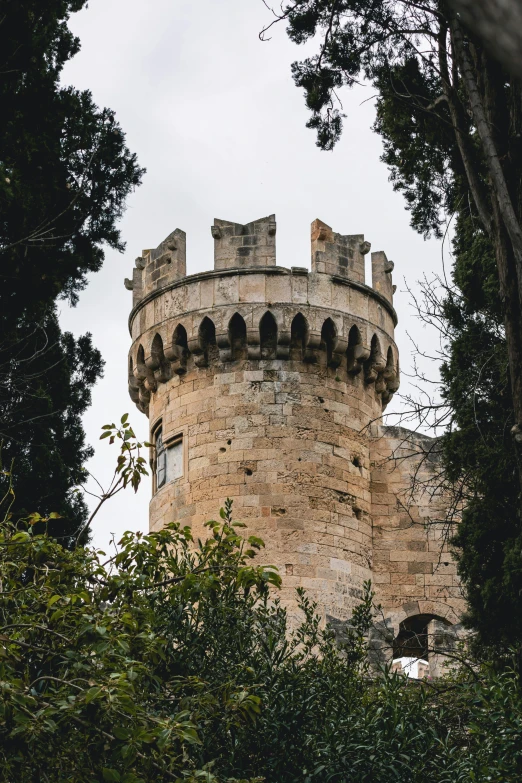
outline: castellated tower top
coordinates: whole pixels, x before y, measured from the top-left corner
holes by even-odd
[[[144,250],[136,260],[132,280],[125,279],[125,286],[133,292],[133,308],[130,318],[132,336],[141,338],[133,355],[129,386],[131,396],[143,411],[147,411],[150,394],[163,379],[186,372],[187,357],[191,354],[197,366],[208,361],[209,351],[202,323],[204,317],[210,324],[221,362],[229,362],[242,355],[238,345],[244,342],[245,359],[289,358],[295,345],[299,322],[303,333],[301,344],[303,361],[324,363],[353,377],[362,371],[367,384],[372,384],[384,406],[398,387],[398,354],[392,337],[397,318],[393,305],[392,264],[383,252],[372,253],[372,286],[366,285],[364,258],[371,247],[362,234],[345,235],[334,232],[330,226],[317,218],[311,225],[311,273],[304,267],[283,268],[276,265],[276,225],[275,214],[244,224],[215,218],[211,231],[214,241],[214,270],[193,275],[186,275],[186,234],[177,228],[157,248]],[[175,335],[169,332],[171,319],[180,319]],[[236,334],[238,327],[245,335]]]
[[[243,225],[222,219],[215,219],[210,231],[214,240],[214,271],[232,270],[246,270],[263,268],[269,273],[274,267],[279,272],[289,272],[281,267],[276,267],[276,222],[274,214]],[[370,251],[371,245],[362,234],[352,235],[341,235],[317,218],[311,225],[311,273],[343,278],[348,281],[365,285],[365,271],[364,256]],[[178,228],[154,249],[145,249],[136,260],[132,280],[125,279],[126,288],[133,291],[133,306],[138,305],[143,299],[157,291],[170,287],[186,277],[186,233]],[[374,291],[392,305],[394,288],[392,282],[393,262],[388,260],[384,252],[371,253],[372,267],[372,284]],[[303,274],[307,272],[306,267],[292,267],[291,274]]]

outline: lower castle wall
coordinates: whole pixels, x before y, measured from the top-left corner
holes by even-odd
[[[401,621],[418,614],[435,616],[453,624],[458,623],[465,606],[456,563],[450,551],[448,540],[450,534],[444,521],[448,502],[440,493],[434,491],[434,477],[438,472],[436,440],[400,427],[383,427],[379,438],[373,441],[371,447],[371,512],[373,523],[374,582],[377,602],[381,604],[390,628],[397,635]],[[412,495],[412,480],[414,478],[415,490]]]

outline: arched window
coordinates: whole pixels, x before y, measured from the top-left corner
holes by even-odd
[[[290,357],[294,360],[300,360],[304,359],[305,351],[308,338],[308,325],[305,317],[301,313],[297,313],[295,317],[293,318],[291,326],[291,334]]]
[[[182,324],[178,324],[174,332],[172,342],[174,346],[178,346],[184,349],[182,353],[188,352],[188,346],[187,333],[185,328]]]
[[[380,343],[379,338],[374,334],[371,341],[370,354],[369,361],[370,365],[382,364],[382,355]]]
[[[323,324],[321,332],[321,349],[326,351],[327,360],[327,364],[331,363],[335,346],[337,341],[337,331],[334,323],[331,318],[327,318]]]
[[[240,360],[246,358],[246,350],[247,346],[246,337],[246,325],[244,320],[239,313],[235,313],[230,320],[228,329],[232,360]]]
[[[385,368],[379,338],[374,334],[371,341],[370,351],[370,355],[365,365],[365,379],[367,383],[373,383],[378,379],[379,375]]]
[[[387,354],[386,369],[389,370],[393,371],[394,369],[394,361],[393,352],[391,346],[388,349]]]
[[[393,667],[395,671],[400,671],[415,679],[421,679],[428,674],[429,659],[434,652],[434,636],[433,631],[434,625],[444,628],[450,628],[450,623],[444,619],[428,614],[418,614],[404,620],[399,627],[399,632],[393,643]]]
[[[137,351],[136,364],[136,377],[140,380],[144,380],[147,376],[147,369],[145,365],[145,355],[143,346],[140,344]]]
[[[276,320],[271,312],[267,311],[263,316],[260,322],[259,330],[260,332],[260,350],[262,359],[271,359],[276,357],[277,347],[277,340],[278,332]]]

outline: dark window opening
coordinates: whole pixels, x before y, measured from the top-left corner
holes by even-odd
[[[232,360],[241,360],[246,358],[247,354],[247,340],[246,325],[244,320],[241,315],[235,313],[230,320],[228,329]]]
[[[306,319],[301,313],[297,313],[295,317],[293,318],[291,326],[291,334],[290,357],[294,360],[302,360],[305,356],[306,345],[308,341],[308,325]]]
[[[324,323],[321,332],[321,349],[326,352],[328,366],[331,363],[335,346],[337,342],[337,333],[335,325],[332,319],[328,318]]]
[[[393,655],[394,659],[403,657],[429,659],[429,625],[435,618],[434,616],[425,614],[418,614],[407,619],[400,624],[399,633],[394,641],[393,648]],[[449,626],[447,621],[439,620],[439,623]]]

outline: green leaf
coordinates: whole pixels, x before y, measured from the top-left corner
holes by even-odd
[[[117,739],[122,740],[127,740],[132,735],[132,731],[130,729],[116,726],[117,727],[113,727],[112,732]]]
[[[103,779],[108,783],[120,783],[121,779],[119,772],[115,769],[105,768],[105,766],[102,770]]]
[[[121,423],[122,425],[126,423],[129,415],[128,412],[121,417]]]
[[[111,431],[109,430],[105,432],[100,436],[100,440],[111,436]]]
[[[93,686],[86,691],[85,698],[85,703],[88,704],[92,702],[101,692],[102,690],[101,686]]]

